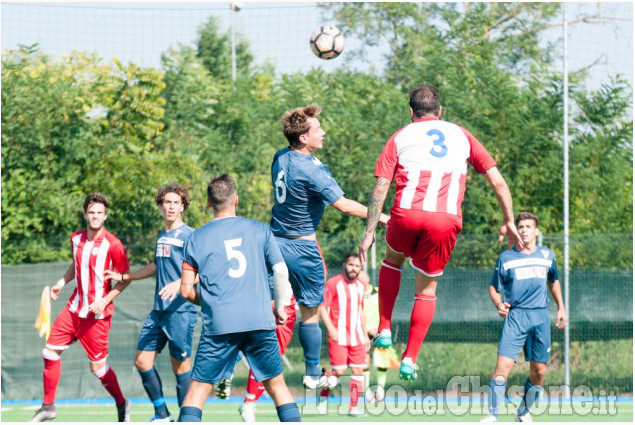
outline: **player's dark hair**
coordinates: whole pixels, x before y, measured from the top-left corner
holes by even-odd
[[[299,138],[302,134],[306,134],[310,129],[309,118],[317,118],[321,112],[321,108],[316,104],[311,104],[307,106],[286,111],[280,119],[280,123],[282,124],[282,131],[289,142],[291,147],[298,147],[301,143]]]
[[[180,196],[182,204],[185,210],[187,209],[190,203],[190,197],[188,192],[186,188],[182,185],[175,183],[169,183],[163,186],[162,186],[157,189],[157,193],[155,197],[155,201],[158,206],[162,205],[164,198],[167,193],[174,193]]]
[[[429,85],[423,85],[413,89],[410,93],[410,97],[409,104],[416,118],[420,118],[426,116],[438,116],[440,108],[439,93],[436,87]]]
[[[350,252],[345,256],[344,263],[346,263],[347,262],[349,258],[355,258],[359,259],[359,257],[358,253],[354,252]]]
[[[103,204],[107,211],[110,203],[106,196],[99,192],[90,192],[85,198],[83,206],[85,213],[92,204],[97,203]]]
[[[535,215],[529,212],[522,212],[517,215],[515,222],[516,226],[518,226],[519,222],[522,220],[534,220],[536,228],[538,225],[538,217]]]
[[[211,179],[207,189],[207,197],[212,207],[215,211],[222,207],[226,203],[233,199],[233,197],[237,192],[236,184],[232,177],[229,174],[225,173]]]

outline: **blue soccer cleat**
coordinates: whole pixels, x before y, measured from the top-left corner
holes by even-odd
[[[404,380],[410,381],[412,382],[416,380],[418,367],[417,365],[413,363],[411,358],[407,357],[402,359],[401,365],[399,371],[399,377]]]
[[[383,349],[388,348],[392,345],[392,341],[391,332],[389,329],[384,329],[378,333],[372,338],[371,343],[371,347],[376,348],[381,348]]]

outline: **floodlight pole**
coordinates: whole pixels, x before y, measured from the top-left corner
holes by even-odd
[[[235,82],[236,80],[236,29],[237,15],[238,11],[242,8],[242,3],[230,2],[230,7],[234,12],[232,18],[231,46],[232,62],[232,81]]]
[[[566,2],[563,2],[563,38],[564,42],[563,49],[563,73],[564,75],[563,90],[563,159],[564,173],[563,177],[564,181],[564,203],[563,207],[564,213],[564,297],[565,312],[571,317],[569,306],[570,281],[569,280],[569,154],[568,131],[568,63],[567,59],[568,55],[568,47],[567,43],[568,31],[567,23]],[[570,329],[570,320],[568,320],[564,330],[564,359],[565,371],[564,375],[565,397],[569,399],[571,395],[570,386],[570,363],[569,354],[570,337],[569,333]]]

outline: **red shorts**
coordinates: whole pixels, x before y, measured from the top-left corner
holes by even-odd
[[[285,311],[287,315],[287,319],[284,325],[276,325],[276,333],[278,340],[278,344],[280,351],[280,355],[284,354],[291,340],[294,327],[296,320],[297,313],[296,312],[296,303],[294,298],[292,296],[292,301],[291,305],[285,307]]]
[[[448,262],[456,242],[457,235],[462,229],[462,222],[460,217],[452,214],[442,213],[433,213],[424,211],[396,208],[391,208],[386,236],[386,242],[392,250],[410,258],[412,266],[425,275],[433,277],[442,275],[444,268]]]
[[[79,318],[77,314],[71,313],[67,304],[57,317],[51,328],[51,332],[47,340],[46,347],[53,350],[65,350],[73,343],[78,340],[84,349],[90,362],[93,363],[99,363],[105,361],[108,355],[108,338],[112,316],[103,319],[85,318]]]
[[[367,368],[367,352],[365,343],[354,346],[346,346],[340,345],[328,338],[329,354],[331,365],[334,369],[345,369],[348,367]]]

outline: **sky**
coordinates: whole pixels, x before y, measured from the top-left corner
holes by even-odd
[[[328,72],[340,67],[358,70],[382,70],[385,63],[383,55],[388,51],[384,44],[374,48],[366,46],[366,55],[361,59],[355,53],[362,51],[361,43],[351,37],[347,37],[345,51],[339,58],[328,61],[319,59],[312,54],[308,43],[310,35],[317,26],[332,23],[312,2],[243,2],[239,12],[231,11],[229,2],[4,2],[1,8],[2,37],[1,44],[2,49],[37,43],[40,50],[54,57],[67,54],[73,49],[96,52],[107,61],[114,57],[125,63],[130,61],[142,66],[161,67],[160,54],[181,44],[194,46],[198,27],[212,16],[219,17],[223,29],[229,31],[235,22],[237,32],[248,38],[257,62],[271,61],[281,73],[305,72],[316,66]],[[602,14],[611,18],[600,24],[577,23],[569,26],[569,70],[577,70],[593,65],[591,86],[595,88],[605,81],[608,74],[625,73],[632,85],[633,65],[633,2],[571,3],[567,4],[567,17],[570,22],[582,14],[593,14],[600,7]],[[562,28],[555,28],[549,32],[552,40],[557,41],[562,38]]]

